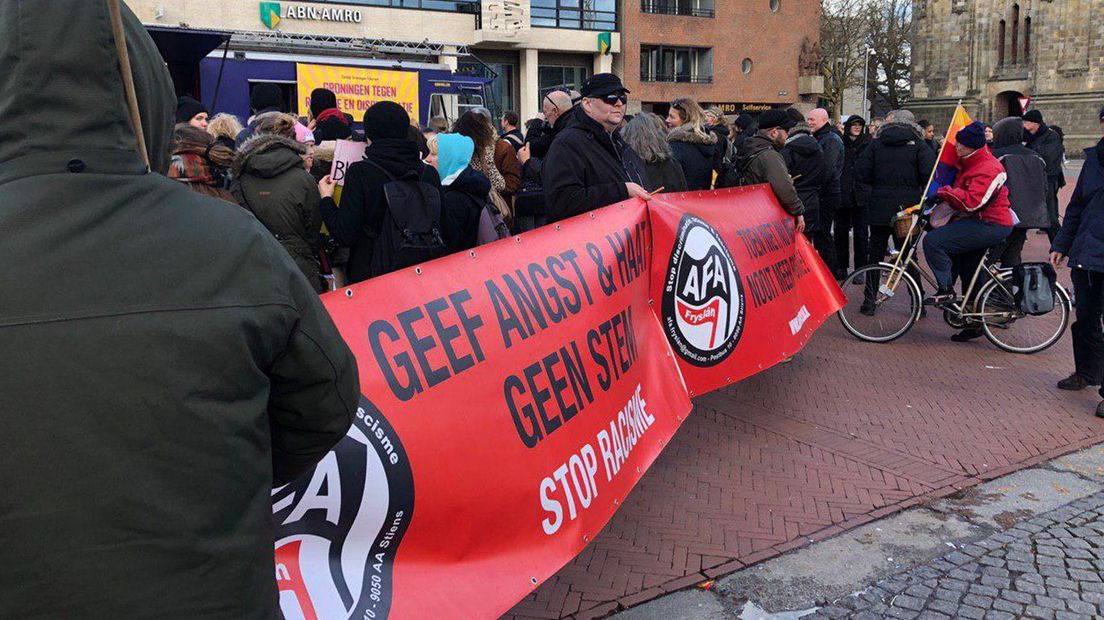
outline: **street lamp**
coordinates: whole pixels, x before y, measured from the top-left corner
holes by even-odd
[[[872,47],[867,46],[865,51],[864,76],[863,101],[860,115],[864,117],[869,114],[868,104],[867,106],[868,96],[869,63],[869,61],[871,56],[875,53]]]

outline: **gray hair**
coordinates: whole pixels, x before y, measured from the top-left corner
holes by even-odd
[[[915,124],[916,120],[914,114],[908,110],[900,109],[898,110],[894,110],[887,114],[886,118],[887,122],[894,122],[911,124]]]
[[[672,151],[667,139],[666,125],[660,117],[652,113],[642,112],[635,116],[621,131],[621,136],[645,162],[650,163],[665,161],[673,157]]]
[[[488,121],[492,121],[492,114],[488,108],[480,106],[476,106],[469,109],[470,112],[484,116]]]

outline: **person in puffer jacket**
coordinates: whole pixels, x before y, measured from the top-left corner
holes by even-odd
[[[957,217],[947,224],[928,233],[923,240],[924,254],[938,284],[938,290],[934,298],[935,305],[940,308],[954,301],[953,257],[995,246],[1006,240],[1013,230],[1014,221],[1009,202],[1005,170],[986,145],[985,126],[977,120],[956,133],[957,174],[952,185],[940,187],[935,196],[955,210]]]
[[[1074,373],[1057,384],[1063,390],[1080,390],[1090,386],[1100,385],[1104,376],[1104,283],[1104,138],[1094,147],[1085,150],[1085,160],[1061,227],[1051,247],[1050,261],[1058,269],[1068,256],[1076,303],[1076,319],[1071,328],[1075,368]],[[1096,407],[1096,417],[1104,417],[1104,401]],[[1104,133],[1104,107],[1099,112],[1102,133]],[[1104,397],[1104,388],[1099,394]]]
[[[704,117],[701,107],[694,100],[687,98],[678,98],[672,105],[666,120],[669,130],[668,139],[675,159],[682,167],[689,191],[711,189],[715,158],[718,141],[717,135],[707,130],[704,125]]]

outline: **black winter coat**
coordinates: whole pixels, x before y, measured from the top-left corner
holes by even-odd
[[[855,182],[871,187],[868,220],[871,226],[890,226],[895,216],[900,210],[919,204],[935,164],[935,153],[924,143],[920,128],[910,123],[890,122],[879,128],[876,137],[859,157],[854,168]]]
[[[330,235],[341,245],[349,248],[348,275],[349,283],[356,283],[376,276],[371,269],[374,240],[381,232],[387,207],[383,186],[391,180],[376,167],[362,161],[353,163],[348,170],[339,208],[331,197],[322,199],[320,209]],[[417,144],[409,139],[378,139],[369,145],[365,153],[365,159],[370,159],[387,170],[397,178],[412,176],[439,188],[441,181],[436,170],[421,161]]]
[[[1005,168],[1007,178],[1005,186],[1008,190],[1011,207],[1020,221],[1016,228],[1047,228],[1050,224],[1046,200],[1046,194],[1048,189],[1045,163],[1039,155],[1030,149],[1019,144],[1015,144],[993,150],[993,155],[998,158]]]
[[[665,193],[670,193],[687,191],[687,182],[682,167],[672,158],[644,163],[646,173],[649,181],[652,185],[648,190],[654,190],[662,188]]]
[[[825,177],[822,184],[821,193],[826,196],[841,194],[841,180],[845,159],[845,145],[837,129],[830,124],[826,125],[812,135],[821,146],[823,153]]]
[[[476,247],[480,216],[484,207],[489,203],[490,181],[482,172],[468,166],[457,176],[450,185],[442,187],[442,215],[443,235],[449,252],[455,252]]]
[[[865,122],[860,116],[852,116],[845,122],[844,151],[844,164],[840,179],[841,193],[841,208],[846,209],[856,208],[865,209],[869,200],[869,187],[864,184],[857,183],[854,174],[854,167],[859,157],[868,146],[871,139],[865,128]],[[850,126],[857,123],[864,129],[856,139],[849,134]]]
[[[711,189],[718,140],[716,134],[710,133],[700,134],[690,130],[688,126],[674,128],[669,134],[668,139],[675,159],[681,166],[686,179],[687,189],[691,191]]]
[[[781,151],[790,175],[794,178],[793,184],[804,207],[804,213],[807,217],[807,226],[815,225],[816,219],[813,215],[819,210],[819,197],[826,174],[825,159],[821,146],[813,136],[805,132],[791,136]]]
[[[1050,249],[1068,256],[1070,266],[1089,271],[1104,272],[1104,139],[1095,146],[1085,150],[1085,160],[1072,197],[1066,211],[1062,226]]]
[[[0,279],[7,293],[0,295],[0,468],[3,472],[0,618],[222,618],[268,620],[280,617],[273,565],[274,537],[272,490],[304,474],[344,437],[356,411],[359,393],[355,361],[313,289],[272,235],[243,208],[193,192],[166,177],[176,102],[172,80],[150,35],[125,3],[119,3],[151,173],[137,150],[105,2],[51,0],[49,7],[7,2],[0,14],[0,56],[10,63],[0,73],[0,215]]]
[[[649,187],[643,163],[633,150],[622,139],[618,131],[610,133],[577,107],[569,114],[575,117],[556,137],[544,161],[542,176],[545,198],[550,221],[557,221],[625,200],[629,197],[625,183],[634,182],[645,188]]]
[[[726,156],[730,153],[734,154],[734,150],[730,150],[730,143],[728,127],[723,125],[715,125],[707,129],[718,138],[714,152],[713,168],[719,175],[724,169]]]
[[[530,156],[542,159],[546,157],[557,134],[574,123],[575,108],[560,115],[553,124],[545,123],[541,126],[530,129],[525,141],[530,145]]]
[[[1062,137],[1043,123],[1034,135],[1024,131],[1027,142],[1026,146],[1041,156],[1046,164],[1046,171],[1048,178],[1059,180],[1059,188],[1065,185],[1063,166],[1064,148]]]
[[[352,129],[353,117],[348,114],[343,114],[345,122],[340,119],[333,117],[329,117],[321,121],[317,122],[312,132],[315,139],[315,145],[324,141],[348,139],[352,139],[353,135]]]

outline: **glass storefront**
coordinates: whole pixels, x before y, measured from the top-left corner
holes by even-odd
[[[504,111],[509,110],[518,111],[518,62],[515,54],[507,53],[500,53],[488,50],[477,50],[476,53],[483,62],[467,61],[460,61],[458,69],[462,73],[494,78],[488,87],[486,106],[491,112],[496,124]]]
[[[591,68],[583,66],[551,66],[541,65],[538,70],[539,99],[543,100],[544,96],[554,90],[580,90],[587,79],[591,74]],[[538,101],[538,109],[540,109],[540,101]]]

